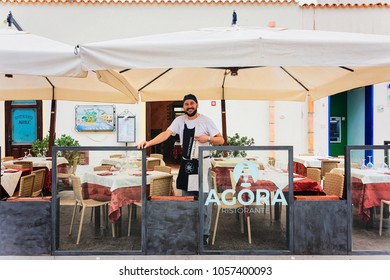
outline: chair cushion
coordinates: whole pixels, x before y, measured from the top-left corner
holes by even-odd
[[[52,197],[50,196],[47,196],[43,197],[11,197],[7,198],[7,201],[10,202],[17,202],[24,201],[29,202],[36,201],[40,202],[41,201],[51,201]]]
[[[338,196],[334,195],[320,195],[318,196],[294,196],[294,200],[340,200],[340,198]]]
[[[151,196],[150,200],[154,200],[152,201],[158,200],[181,201],[192,201],[194,200],[194,196]]]

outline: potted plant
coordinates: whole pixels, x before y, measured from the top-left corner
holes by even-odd
[[[66,134],[62,134],[60,137],[55,139],[55,145],[59,147],[76,147],[80,146],[79,141]],[[58,156],[61,156],[66,158],[68,162],[68,166],[71,167],[73,162],[74,157],[80,157],[80,153],[79,151],[69,150],[58,151]]]
[[[237,133],[236,133],[232,136],[228,136],[227,139],[227,145],[230,146],[250,146],[254,145],[254,138],[250,138],[246,136],[241,136]],[[235,150],[233,151],[227,151],[226,153],[228,157],[246,157],[247,153],[243,150]],[[222,156],[226,152],[222,151],[216,151],[212,153],[213,158],[214,157],[218,157]]]
[[[32,147],[31,149],[34,155],[38,157],[41,156],[45,157],[48,156],[49,137],[47,134],[42,140],[38,139],[33,142]]]

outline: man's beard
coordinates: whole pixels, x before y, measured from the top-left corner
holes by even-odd
[[[189,114],[188,111],[184,111],[186,112],[184,113],[190,117],[195,116],[197,113],[197,109],[196,109],[192,112],[194,113]]]

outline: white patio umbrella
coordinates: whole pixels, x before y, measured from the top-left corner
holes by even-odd
[[[95,70],[118,69],[131,85],[130,91],[140,92],[142,101],[180,100],[185,93],[192,92],[198,95],[200,99],[241,100],[281,100],[302,101],[309,95],[316,99],[354,88],[390,80],[390,36],[366,34],[305,30],[293,30],[278,28],[228,27],[230,28],[211,28],[192,31],[162,34],[92,43],[80,45],[80,53],[84,69]]]
[[[39,36],[22,31],[17,31],[10,28],[0,29],[0,73],[9,74],[37,75],[46,76],[61,76],[80,77],[85,76],[86,72],[82,70],[79,56],[75,54],[74,47],[51,39]]]
[[[139,92],[142,101],[154,101],[181,100],[184,95],[190,92],[196,95],[198,99],[209,100],[268,100],[291,101],[305,101],[309,94],[314,100],[347,90],[359,87],[390,80],[390,66],[357,66],[349,67],[291,66],[283,67],[270,66],[266,67],[240,68],[233,69],[234,75],[231,69],[193,68],[131,69],[120,72],[132,86],[131,92]]]
[[[0,77],[0,100],[32,99],[49,100],[63,100],[120,103],[137,103],[138,93],[134,95],[127,89],[131,87],[123,77],[114,71],[105,71],[104,75],[108,76],[110,80],[110,86],[100,82],[94,73],[82,70],[80,57],[78,53],[78,49],[70,45],[26,32],[9,29],[0,29],[0,73],[5,74]]]
[[[0,100],[62,100],[73,101],[96,102],[121,103],[127,103],[132,104],[137,102],[137,98],[127,91],[125,86],[119,88],[120,90],[99,81],[97,74],[90,72],[83,78],[61,77],[50,77],[26,75],[0,75]],[[117,78],[121,80],[121,83],[128,83],[120,74]],[[104,71],[107,73],[112,73],[111,78],[117,74],[113,71]]]
[[[212,100],[221,99],[223,127],[226,127],[224,110],[225,100],[270,100],[303,101],[310,95],[313,100],[351,89],[390,80],[390,36],[339,32],[304,30],[292,30],[280,28],[232,27],[225,28],[210,28],[192,31],[171,33],[99,42],[81,45],[80,52],[84,69],[95,70],[118,69],[133,87],[128,89],[140,93],[141,101],[181,100],[184,94],[193,93],[200,99]],[[109,78],[104,81],[110,83]]]
[[[13,30],[14,29],[0,29],[0,100],[52,100],[52,117],[50,125],[50,142],[54,144],[55,122],[55,114],[56,100],[120,103],[137,103],[138,94],[134,95],[126,89],[131,88],[123,77],[114,71],[105,71],[105,75],[110,77],[110,86],[99,81],[96,74],[82,70],[80,58],[75,47],[70,45],[26,32]]]

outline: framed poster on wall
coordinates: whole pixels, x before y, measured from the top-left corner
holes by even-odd
[[[134,143],[136,140],[136,120],[135,116],[132,116],[126,115],[124,116],[118,116],[117,121],[117,142]]]
[[[111,105],[79,105],[75,107],[75,130],[80,132],[89,131],[114,131],[116,126],[115,119],[115,106]]]

